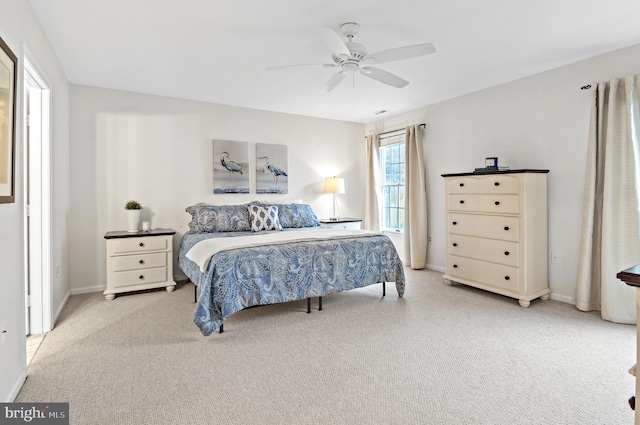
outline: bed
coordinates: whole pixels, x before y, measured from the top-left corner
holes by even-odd
[[[378,283],[394,282],[399,296],[404,295],[405,279],[402,263],[390,239],[382,234],[362,230],[342,229],[319,225],[316,215],[308,204],[268,204],[253,202],[248,204],[218,206],[198,204],[185,209],[191,215],[190,230],[182,236],[179,253],[179,266],[196,287],[196,311],[194,321],[204,335],[209,335],[221,328],[225,319],[236,312],[249,307],[320,297]]]

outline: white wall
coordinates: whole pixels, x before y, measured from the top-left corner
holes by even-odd
[[[42,32],[26,0],[0,0],[0,35],[19,59],[19,73],[22,74],[22,56],[27,50],[30,59],[51,85],[52,101],[52,196],[53,200],[52,211],[52,264],[59,269],[59,273],[53,276],[52,299],[52,311],[54,315],[60,311],[69,292],[68,245],[67,229],[69,197],[68,157],[69,89],[67,81],[52,50]],[[7,323],[6,343],[0,345],[0,401],[13,401],[26,375],[23,262],[22,250],[23,244],[23,154],[22,141],[23,133],[21,124],[25,120],[22,112],[23,102],[22,79],[18,83],[17,139],[16,160],[16,202],[12,204],[0,204],[0,268],[2,276],[0,280],[0,320]]]
[[[150,217],[154,228],[173,228],[178,232],[174,238],[174,258],[182,234],[188,230],[189,215],[184,211],[187,206],[200,202],[216,204],[232,204],[257,199],[284,200],[302,200],[311,204],[319,217],[329,217],[331,210],[331,195],[322,193],[325,176],[344,176],[347,194],[340,196],[341,212],[343,216],[362,216],[364,209],[364,164],[364,125],[190,101],[82,86],[71,85],[71,200],[74,207],[71,213],[71,284],[73,293],[102,290],[106,283],[104,233],[113,230],[126,230],[127,225],[124,204],[130,199],[136,199],[144,206],[143,219]],[[213,195],[213,139],[249,142],[250,162],[255,164],[255,142],[288,145],[289,193],[285,195],[257,196],[253,181],[250,195]],[[174,259],[174,275],[179,279],[183,277]]]
[[[640,72],[640,44],[622,50],[464,96],[384,119],[367,125],[367,132],[384,129],[392,129],[419,122],[425,122],[425,157],[427,170],[429,234],[432,238],[428,253],[428,266],[441,271],[445,266],[445,220],[444,185],[441,174],[472,171],[476,167],[483,167],[485,157],[497,156],[501,165],[509,166],[513,169],[531,168],[548,169],[549,251],[558,255],[559,263],[549,263],[550,288],[554,299],[573,303],[577,277],[578,253],[580,243],[586,152],[591,103],[594,89],[580,90],[580,86]]]

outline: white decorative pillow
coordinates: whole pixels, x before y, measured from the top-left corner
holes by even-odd
[[[282,226],[280,224],[278,216],[278,206],[270,206],[266,207],[255,205],[249,205],[248,209],[250,217],[251,227],[251,232],[256,232],[264,230],[282,230]]]

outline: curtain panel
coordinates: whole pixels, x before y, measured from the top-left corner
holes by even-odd
[[[379,217],[379,197],[378,192],[380,159],[379,158],[379,144],[378,135],[366,135],[366,176],[365,199],[365,206],[364,229],[378,232],[380,228]]]
[[[427,209],[425,167],[424,160],[422,131],[420,125],[407,126],[405,140],[405,164],[406,168],[405,176],[404,241],[404,257],[405,265],[415,269],[422,269],[426,267],[427,249]]]
[[[618,272],[640,263],[640,201],[638,193],[640,186],[640,99],[639,86],[640,76],[636,75],[599,83],[594,93],[590,125],[584,199],[583,219],[576,298],[576,307],[583,311],[600,310],[603,319],[615,322],[632,324],[636,322],[635,290],[616,278]]]

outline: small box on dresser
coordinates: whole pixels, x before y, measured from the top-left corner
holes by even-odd
[[[176,232],[171,229],[156,229],[145,232],[112,231],[105,234],[106,244],[107,276],[107,287],[103,294],[107,300],[113,300],[117,293],[164,287],[170,292],[174,290],[176,284],[173,278],[173,236]]]
[[[528,307],[531,300],[538,298],[545,300],[549,298],[547,252],[547,170],[512,170],[502,171],[449,174],[443,174],[445,181],[447,229],[447,260],[444,278],[446,283],[458,282],[518,299],[521,306]]]

